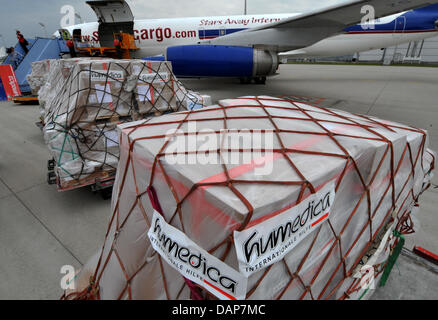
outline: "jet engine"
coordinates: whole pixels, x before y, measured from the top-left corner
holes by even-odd
[[[176,46],[167,48],[166,60],[171,61],[174,73],[180,77],[237,77],[243,79],[254,79],[259,83],[265,82],[267,76],[275,75],[279,64],[279,59],[277,54],[267,50],[257,49],[249,47],[206,45],[187,45],[185,46]]]

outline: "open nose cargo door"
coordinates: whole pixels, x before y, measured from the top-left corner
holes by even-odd
[[[123,0],[109,0],[105,1],[88,1],[86,2],[93,10],[96,14],[99,22],[99,26],[98,30],[99,34],[99,40],[101,47],[113,47],[114,35],[116,33],[127,33],[133,36],[134,21],[134,17],[128,4]]]

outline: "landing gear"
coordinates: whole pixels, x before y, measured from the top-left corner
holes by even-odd
[[[252,78],[250,77],[241,77],[240,79],[240,83],[243,84],[251,84],[252,80]]]
[[[265,85],[266,83],[266,77],[256,77],[254,78],[255,84],[260,84]]]
[[[267,78],[264,76],[260,76],[258,77],[243,77],[239,78],[241,84],[251,84],[253,80],[255,84],[266,84],[266,82]]]

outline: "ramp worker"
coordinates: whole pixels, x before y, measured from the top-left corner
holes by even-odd
[[[75,58],[77,56],[76,53],[74,45],[74,42],[70,39],[66,41],[66,44],[69,50],[71,58]]]
[[[6,53],[10,55],[11,55],[11,60],[13,67],[14,70],[16,70],[21,61],[24,57],[22,54],[17,51],[12,47],[11,47],[7,49]]]
[[[17,36],[17,38],[22,49],[23,49],[25,53],[26,55],[29,51],[27,47],[29,44],[28,42],[21,33],[21,32],[17,30],[16,34]]]
[[[123,55],[121,46],[122,44],[120,35],[116,35],[114,39],[114,47],[115,47],[117,51],[117,55],[119,59],[123,59],[122,58]]]

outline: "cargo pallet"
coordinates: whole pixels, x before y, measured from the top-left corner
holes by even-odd
[[[47,181],[49,185],[56,185],[59,192],[69,191],[85,187],[90,186],[92,191],[95,193],[99,192],[104,200],[110,199],[112,194],[112,188],[114,184],[116,174],[116,170],[109,172],[107,171],[91,175],[89,177],[80,180],[67,186],[61,184],[61,182],[55,171],[56,161],[53,159],[48,160],[47,167],[48,168]]]
[[[19,96],[13,97],[12,101],[17,104],[39,104],[38,96],[34,95],[26,95],[22,96]]]

